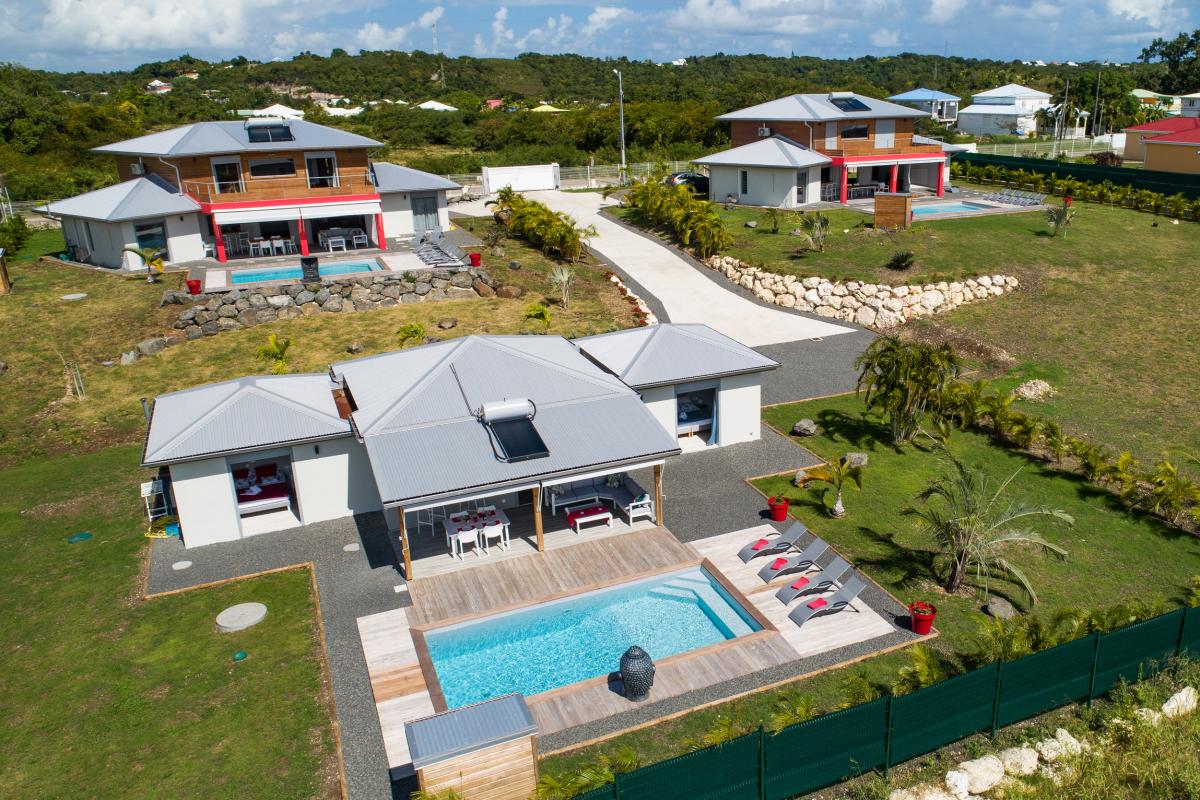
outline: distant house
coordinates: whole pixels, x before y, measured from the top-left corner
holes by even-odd
[[[350,107],[329,106],[325,110],[330,117],[351,117],[360,115],[364,110],[362,106]]]
[[[487,108],[493,110],[498,108],[503,105],[503,99],[497,98],[485,100],[485,104]]]
[[[165,94],[171,92],[173,88],[172,84],[156,79],[154,79],[145,86],[146,91],[152,94]]]
[[[1135,89],[1130,92],[1142,105],[1161,107],[1168,115],[1178,115],[1181,110],[1181,99],[1179,96],[1167,95],[1141,89]]]
[[[1009,134],[1023,136],[1034,136],[1037,131],[1036,111],[1051,107],[1051,94],[1016,84],[1009,84],[973,95],[971,105],[959,111],[957,127],[961,132],[979,135]]]
[[[1181,102],[1181,112],[1182,116],[1193,118],[1200,117],[1200,92],[1185,95],[1180,98]]]
[[[531,112],[540,113],[559,113],[565,111],[566,109],[559,108],[546,103],[543,103],[531,109]]]
[[[238,109],[237,114],[242,117],[276,117],[286,119],[304,119],[304,112],[282,104],[277,103],[260,109]]]
[[[201,75],[196,71],[187,71],[177,76],[177,77],[190,80],[197,80]]]
[[[927,112],[933,120],[944,123],[954,123],[958,116],[959,97],[935,90],[921,87],[913,90],[889,97],[888,100]]]
[[[1187,130],[1165,134],[1142,140],[1145,151],[1144,168],[1148,170],[1156,170],[1181,173],[1200,174],[1200,127]]]
[[[429,100],[417,105],[416,107],[423,110],[428,110],[442,112],[455,112],[460,110],[456,107],[433,100]]]
[[[744,204],[789,208],[825,201],[843,202],[872,195],[879,188],[905,192],[915,185],[927,186],[941,196],[945,188],[947,155],[939,144],[914,140],[914,122],[927,114],[921,110],[849,92],[834,92],[823,94],[795,94],[718,116],[717,120],[730,122],[731,149],[703,157],[695,162],[710,167],[710,197],[720,202],[732,198]]]

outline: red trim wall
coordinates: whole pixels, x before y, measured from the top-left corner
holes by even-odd
[[[201,203],[201,211],[206,214],[215,211],[276,207],[289,208],[297,206],[372,201],[381,201],[381,195],[377,194],[345,195],[322,197],[312,197],[290,198],[277,200],[237,201],[225,203]]]
[[[830,157],[833,165],[847,164],[852,165],[860,163],[923,161],[934,163],[938,160],[945,160],[948,156],[928,153],[922,154],[904,154],[874,155]]]

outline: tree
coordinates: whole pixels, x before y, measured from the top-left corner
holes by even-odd
[[[1165,458],[1156,465],[1151,477],[1152,486],[1150,498],[1150,510],[1177,525],[1181,519],[1188,500],[1200,502],[1200,490],[1190,478],[1181,472],[1175,464]]]
[[[801,238],[809,249],[813,249],[823,253],[830,226],[829,218],[820,211],[800,215],[799,227],[803,234]]]
[[[544,305],[539,303],[534,303],[527,306],[524,313],[524,318],[527,320],[541,322],[547,331],[551,323],[552,319],[549,309]]]
[[[881,411],[889,421],[893,444],[899,445],[909,441],[919,430],[926,415],[934,415],[936,424],[941,425],[946,411],[951,407],[948,389],[955,381],[961,370],[959,362],[951,347],[946,344],[936,346],[918,342],[903,342],[893,335],[875,339],[855,362],[855,366],[861,370],[855,391],[863,393],[867,409]]]
[[[403,349],[409,340],[422,341],[425,336],[425,329],[421,324],[414,322],[401,326],[397,331],[398,343]]]
[[[1036,592],[1024,572],[1002,554],[1007,544],[1024,543],[1063,558],[1067,556],[1064,549],[1049,542],[1033,530],[1023,527],[1025,521],[1033,517],[1048,516],[1073,526],[1074,519],[1063,510],[1012,504],[1002,505],[1004,493],[1020,471],[1015,471],[993,491],[988,476],[980,469],[967,466],[946,450],[945,457],[947,468],[916,497],[922,506],[908,506],[903,513],[916,517],[951,565],[943,585],[948,593],[956,593],[961,587],[972,568],[987,595],[989,577],[1000,575],[1011,579],[1021,586],[1033,605],[1037,602]]]
[[[771,207],[764,211],[760,219],[761,223],[769,225],[773,234],[778,234],[781,222],[783,218],[783,213],[779,208]]]
[[[862,489],[862,468],[852,464],[845,456],[837,461],[809,471],[808,475],[811,480],[828,483],[836,490],[836,500],[830,512],[833,517],[838,518],[845,516],[845,509],[843,503],[843,489],[845,485],[849,484]]]
[[[1158,90],[1164,93],[1178,95],[1194,91],[1200,84],[1200,29],[1190,33],[1180,33],[1173,39],[1156,38],[1140,53],[1140,60],[1146,63],[1159,62],[1166,67],[1165,75],[1159,80]]]
[[[257,358],[270,364],[272,374],[278,375],[287,373],[288,369],[287,353],[292,343],[288,337],[280,337],[273,333],[268,336],[267,343],[259,347],[256,352]]]
[[[1045,209],[1045,216],[1047,223],[1051,226],[1052,236],[1057,237],[1060,233],[1065,240],[1076,213],[1075,208],[1071,205],[1065,203],[1062,205]]]
[[[817,713],[812,696],[792,691],[780,693],[780,695],[775,702],[771,718],[773,731],[778,732],[790,726],[804,722],[815,717]]]
[[[936,652],[924,645],[917,645],[908,649],[909,664],[899,670],[891,688],[893,695],[902,695],[925,688],[947,678]]]
[[[551,269],[549,276],[551,287],[557,289],[560,293],[563,306],[565,309],[569,309],[570,296],[571,289],[577,277],[575,271],[571,268],[567,266],[558,266]]]
[[[123,251],[132,253],[138,256],[141,260],[147,271],[147,283],[155,283],[155,273],[162,273],[164,269],[163,251],[157,248],[148,248],[133,246],[126,246]]]

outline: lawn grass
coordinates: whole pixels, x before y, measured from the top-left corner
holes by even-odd
[[[0,781],[6,798],[69,797],[339,797],[337,760],[323,681],[311,583],[307,570],[284,572],[204,590],[142,601],[143,516],[137,497],[139,447],[115,447],[92,453],[33,460],[5,469],[0,502],[0,558],[6,566],[0,599],[4,646],[0,653],[0,705],[6,723],[0,727]],[[234,635],[217,633],[213,619],[223,607],[245,601],[264,601],[270,610],[264,623]],[[73,545],[66,538],[81,529],[93,532],[93,539]],[[242,648],[249,656],[236,665],[231,656]]]

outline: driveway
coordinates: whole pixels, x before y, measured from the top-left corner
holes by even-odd
[[[742,296],[701,273],[674,250],[626,228],[600,213],[602,207],[611,203],[595,192],[540,191],[530,196],[558,211],[569,213],[582,225],[594,225],[599,235],[590,241],[589,247],[614,263],[637,284],[660,302],[671,323],[703,323],[751,347],[852,333],[854,328],[833,324],[819,318],[768,307]]]

